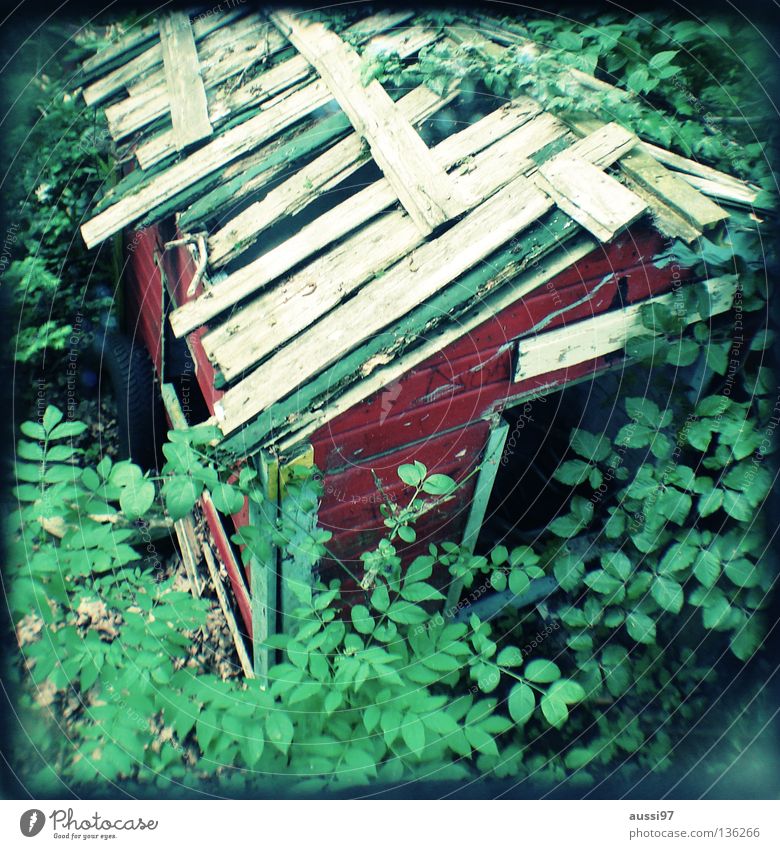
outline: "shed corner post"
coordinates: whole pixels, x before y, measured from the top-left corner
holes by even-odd
[[[313,574],[312,565],[297,558],[294,549],[294,539],[290,539],[286,550],[280,554],[280,596],[281,628],[284,633],[288,633],[294,621],[292,610],[299,605],[299,596],[296,590],[296,586],[313,584]],[[279,510],[287,515],[300,533],[313,533],[317,523],[317,514],[303,508],[289,496],[285,497],[286,485],[291,476],[291,472],[296,466],[310,468],[314,465],[314,447],[306,443],[293,458],[281,465],[279,472]]]
[[[250,588],[253,654],[253,665],[256,676],[267,686],[269,668],[275,664],[275,652],[268,644],[268,640],[276,631],[278,566],[279,550],[269,535],[263,542],[262,557],[254,552],[250,560]],[[260,452],[254,461],[258,474],[264,499],[260,505],[249,499],[249,525],[261,524],[275,526],[279,511],[279,461],[268,452]]]
[[[491,427],[477,477],[471,507],[464,532],[461,547],[473,553],[483,523],[495,480],[497,475],[510,425],[500,416],[491,417]],[[457,607],[463,587],[463,579],[457,578],[450,583],[445,604],[445,615],[448,619]]]

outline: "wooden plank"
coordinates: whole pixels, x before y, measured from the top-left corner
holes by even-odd
[[[521,339],[518,343],[518,360],[514,380],[521,381],[557,369],[566,368],[622,349],[631,338],[657,335],[642,325],[641,314],[642,306],[653,303],[674,305],[677,294],[673,292],[621,309],[617,310],[527,339]],[[687,315],[686,320],[690,323],[728,311],[731,307],[737,284],[737,277],[732,275],[709,279],[698,285],[705,285],[711,300],[706,314],[695,313]]]
[[[226,379],[231,379],[309,326],[383,268],[387,268],[421,243],[424,239],[408,216],[399,209],[371,222],[346,242],[289,277],[282,287],[273,287],[250,305],[204,337],[204,346],[212,360],[219,365]],[[255,286],[277,270],[276,255],[288,268],[308,253],[370,219],[395,201],[394,193],[386,180],[380,180],[336,207],[275,249],[222,283],[219,288],[234,297],[238,292],[234,278],[238,276],[243,280],[248,269],[252,267],[251,285]],[[541,115],[481,152],[455,172],[463,197],[474,207],[515,177],[536,167],[527,157],[564,129],[551,116]],[[451,144],[443,152],[457,155],[462,149],[461,145]],[[460,160],[440,158],[446,168]],[[257,322],[262,322],[265,333],[256,333]],[[312,297],[312,281],[316,281],[316,296]]]
[[[461,545],[462,549],[473,553],[482,527],[493,487],[498,471],[510,425],[502,419],[500,420],[491,428],[480,466],[470,509]],[[450,618],[456,610],[463,588],[463,578],[454,578],[450,584],[445,603],[445,617]]]
[[[674,174],[642,150],[635,150],[620,159],[620,168],[642,187],[659,198],[662,202],[699,230],[705,230],[728,217],[728,213],[695,189],[687,182]]]
[[[167,90],[176,150],[180,151],[212,135],[212,127],[209,119],[205,88],[201,74],[194,34],[187,13],[173,11],[162,17],[159,22],[160,35],[167,86]]]
[[[157,21],[151,21],[140,26],[131,28],[112,43],[81,64],[81,75],[86,78],[92,78],[103,69],[114,66],[124,56],[133,52],[158,35],[158,26]]]
[[[258,115],[224,133],[166,170],[158,174],[136,191],[122,198],[86,223],[80,228],[87,247],[92,247],[139,219],[145,214],[240,156],[256,148],[274,135],[328,102],[332,98],[322,81],[317,81],[285,98],[281,96]]]
[[[463,207],[452,184],[419,135],[403,116],[377,80],[372,80],[365,88],[361,80],[361,60],[357,53],[321,23],[306,24],[286,12],[274,12],[270,17],[318,72],[357,131],[368,141],[373,157],[389,181],[402,204],[421,231],[426,234],[460,213]]]
[[[538,184],[552,199],[562,209],[582,226],[603,242],[611,240],[617,233],[640,217],[648,208],[643,201],[613,178],[585,160],[571,155],[559,155],[542,165],[536,179]]]
[[[651,212],[654,225],[659,232],[670,239],[681,239],[688,244],[702,236],[702,231],[695,227],[665,203],[655,194],[649,191],[645,187],[628,177],[624,175],[625,184],[635,194],[644,200]]]
[[[157,43],[120,67],[86,87],[83,91],[84,101],[90,106],[96,106],[130,86],[141,78],[145,81],[154,79],[162,70],[163,57],[161,44]],[[244,13],[243,9],[238,8],[224,12],[218,12],[205,18],[197,18],[193,21],[192,28],[197,44],[216,30],[223,27]],[[203,58],[202,54],[199,50],[199,55]]]
[[[275,650],[268,646],[268,639],[277,632],[277,592],[279,551],[272,539],[268,536],[262,539],[264,550],[259,554],[253,554],[250,563],[250,578],[254,671],[263,683],[267,683],[268,668],[276,663]],[[276,458],[262,451],[256,459],[256,465],[265,500],[259,505],[249,500],[249,519],[251,525],[275,523],[278,515],[279,485],[279,467]]]
[[[520,299],[556,276],[593,250],[598,244],[589,236],[582,235],[563,249],[540,261],[533,270],[514,279],[511,286],[499,286],[464,315],[437,332],[427,334],[424,342],[376,369],[325,404],[306,411],[306,415],[297,425],[292,434],[279,441],[279,451],[292,450],[302,440],[308,439],[315,431],[402,376],[489,320]]]
[[[203,551],[210,577],[218,599],[219,604],[231,635],[245,677],[249,679],[255,678],[255,673],[231,608],[219,573],[214,555],[208,544],[203,547]]]
[[[678,172],[685,178],[692,176],[739,189],[757,194],[760,188],[728,173],[720,171],[704,164],[672,152],[643,140],[640,144],[641,150],[649,154],[662,164]]]

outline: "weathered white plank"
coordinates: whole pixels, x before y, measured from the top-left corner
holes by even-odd
[[[160,43],[156,43],[133,59],[86,87],[82,94],[87,105],[95,106],[121,91],[135,85],[147,85],[163,83],[162,50]],[[205,18],[196,18],[193,22],[192,27],[196,42],[199,43],[216,30],[220,28],[231,29],[227,25],[245,11],[239,8],[223,12],[219,12]],[[205,43],[199,51],[199,55],[202,61],[206,58],[204,54]],[[280,34],[273,32],[282,40]]]
[[[234,127],[158,175],[139,190],[122,198],[82,226],[81,233],[88,247],[92,247],[137,220],[151,209],[175,196],[179,192],[240,156],[254,149],[277,133],[328,102],[332,97],[323,82],[319,80],[286,97],[280,97],[268,104],[265,110],[242,124]]]
[[[656,335],[642,324],[641,311],[643,305],[656,303],[674,305],[675,293],[669,293],[622,309],[613,311],[526,339],[518,341],[518,360],[514,380],[520,381],[554,370],[570,367],[622,349],[631,338]],[[737,284],[737,278],[734,274],[711,279],[699,285],[705,285],[711,298],[705,314],[697,313],[689,314],[685,319],[690,323],[728,311],[731,307]]]
[[[175,147],[181,151],[211,135],[212,127],[209,119],[205,88],[201,75],[194,35],[187,14],[175,11],[162,17],[159,22],[161,43]]]
[[[361,78],[361,63],[359,55],[334,33],[329,31],[320,23],[305,23],[286,12],[274,12],[271,18],[299,51],[316,69],[355,128],[368,142],[375,160],[389,181],[404,207],[423,233],[428,233],[460,213],[463,207],[454,187],[421,138],[400,112],[380,84],[374,79],[364,88]]]
[[[285,453],[310,437],[316,430],[394,381],[401,378],[411,370],[458,339],[471,332],[574,264],[597,247],[598,243],[590,236],[584,233],[549,256],[542,259],[533,269],[512,280],[511,284],[500,286],[455,323],[446,324],[426,336],[422,343],[393,359],[387,364],[379,366],[320,408],[307,410],[302,420],[296,423],[295,431],[278,442],[278,449]]]
[[[701,230],[705,230],[728,217],[728,213],[695,189],[687,182],[674,174],[642,150],[636,149],[619,160],[621,169],[636,182],[658,198],[696,228]]]
[[[633,222],[647,210],[647,204],[616,180],[582,158],[570,155],[555,157],[540,167],[537,177],[537,183],[553,200],[566,213],[603,242],[611,240],[616,233]]]
[[[218,124],[238,110],[261,103],[282,92],[290,93],[312,77],[312,67],[302,55],[296,55],[234,89],[227,86],[210,91],[208,95],[210,117],[213,124]],[[415,27],[397,34],[392,34],[383,38],[401,58],[405,58],[436,39],[437,34],[434,30]],[[175,151],[171,130],[164,130],[137,147],[136,156],[142,168],[148,168]],[[365,31],[368,26],[368,20],[363,22]],[[384,16],[380,21],[385,22]]]
[[[134,27],[117,38],[114,42],[98,52],[81,64],[81,71],[86,76],[93,76],[100,68],[112,63],[121,58],[122,55],[131,51],[156,37],[158,33],[158,26],[157,21],[145,22],[142,26]]]
[[[339,205],[324,221],[321,217],[291,239],[240,269],[196,300],[184,305],[171,314],[171,323],[175,334],[181,336],[196,328],[268,283],[331,241],[364,223],[396,200],[386,181],[382,180]],[[301,315],[311,316],[310,308],[335,296],[343,296],[420,244],[424,237],[411,219],[399,210],[383,218],[382,230],[372,225],[294,276],[282,290],[284,295],[305,296],[313,280],[319,288],[314,305],[309,298]],[[541,114],[498,143],[497,151],[485,150],[479,155],[492,160],[490,183],[486,188],[481,167],[462,186],[462,191],[475,203],[507,180],[521,172],[527,165],[525,158],[565,133],[564,126],[550,115]],[[462,147],[450,141],[443,150],[451,156],[460,154]],[[261,313],[252,311],[253,320],[260,320]],[[469,138],[475,139],[475,132],[467,130]]]
[[[397,210],[370,223],[342,245],[295,273],[280,285],[272,288],[239,313],[203,337],[204,348],[229,381],[311,325],[378,272],[389,267],[423,242],[423,236],[402,210]],[[565,132],[564,126],[545,113],[478,154],[453,174],[470,206],[475,206],[518,175],[532,171],[536,165],[526,157]],[[306,229],[277,249],[283,261],[289,261],[292,244],[300,238],[304,246],[328,232],[336,232],[348,221],[371,217],[396,200],[387,180],[380,180],[338,206],[327,216],[322,216]],[[450,156],[463,150],[462,146],[451,143],[442,151]],[[434,152],[447,169],[460,159],[444,159],[437,147]],[[267,254],[258,261],[255,276],[268,268]],[[226,280],[212,291],[228,287]],[[476,143],[478,135],[465,130]]]
[[[355,170],[368,156],[358,135],[353,133],[307,165],[271,191],[261,200],[251,205],[229,221],[209,238],[209,262],[212,267],[219,267],[231,261],[256,240],[261,233],[286,215],[296,214],[313,199],[334,186]],[[477,153],[492,142],[502,138],[540,112],[538,104],[525,98],[502,107],[463,131],[447,138],[436,149],[437,158],[450,166],[463,157]],[[398,101],[398,107],[412,124],[418,123],[450,99],[441,98],[425,86],[421,86]]]

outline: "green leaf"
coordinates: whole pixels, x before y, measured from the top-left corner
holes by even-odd
[[[550,696],[561,700],[567,704],[574,704],[586,699],[586,693],[582,685],[575,681],[570,679],[561,679],[551,684],[547,691]]]
[[[445,596],[436,588],[424,582],[418,582],[405,585],[401,592],[401,597],[405,600],[411,602],[421,602],[439,600],[445,599]]]
[[[491,756],[497,756],[499,752],[492,735],[477,725],[467,725],[464,730],[466,738],[470,745],[475,749],[483,754]]]
[[[410,486],[417,487],[423,479],[423,476],[416,465],[408,464],[404,464],[398,467],[397,473],[400,479],[406,484]]]
[[[517,667],[522,665],[523,661],[523,655],[520,649],[514,646],[508,646],[500,651],[496,659],[497,665],[505,667]]]
[[[714,586],[717,582],[721,572],[721,567],[719,558],[713,551],[701,550],[698,555],[695,562],[693,572],[698,581],[705,587],[710,588]]]
[[[672,61],[679,51],[675,50],[667,50],[655,54],[648,63],[648,67],[653,70],[658,70],[665,67]]]
[[[80,422],[65,422],[55,427],[49,434],[50,441],[79,436],[87,430],[87,424]]]
[[[698,511],[700,516],[705,517],[710,515],[723,505],[724,489],[716,488],[709,492],[701,495],[698,501]]]
[[[584,579],[585,584],[590,587],[593,591],[602,594],[614,594],[623,586],[623,582],[619,579],[613,577],[603,570],[597,570],[587,574]]]
[[[284,754],[286,754],[293,739],[294,733],[294,728],[290,719],[287,714],[275,708],[267,715],[265,725],[269,741]]]
[[[535,696],[531,687],[523,683],[517,683],[510,692],[508,699],[508,707],[509,713],[513,720],[519,725],[524,725],[531,717],[535,708]]]
[[[403,601],[398,601],[389,606],[387,610],[387,616],[390,620],[399,624],[420,624],[428,619],[428,615],[424,609],[416,605]]]
[[[120,505],[127,518],[132,519],[136,519],[146,514],[154,502],[156,494],[155,486],[150,480],[144,480],[140,485],[134,486],[130,486],[123,488],[119,500]]]
[[[655,622],[647,615],[641,612],[633,611],[626,616],[626,624],[629,635],[638,642],[644,644],[651,644],[655,643],[656,637],[656,629]]]
[[[745,522],[750,521],[753,517],[753,510],[747,498],[743,495],[730,490],[722,490],[723,496],[723,508],[730,516],[738,521]]]
[[[507,582],[507,578],[506,574],[503,570],[497,569],[492,572],[490,576],[490,581],[491,585],[497,592],[501,592],[506,588]]]
[[[550,725],[556,728],[562,727],[568,719],[569,713],[566,703],[561,699],[548,693],[543,696],[541,700],[541,707],[543,715]]]
[[[440,496],[449,494],[454,491],[457,485],[455,481],[449,476],[442,474],[433,474],[426,479],[422,487],[422,491],[430,495]]]
[[[731,612],[731,607],[726,597],[721,594],[715,596],[707,603],[702,612],[703,623],[705,628],[713,630],[722,630],[727,627]]]
[[[602,555],[601,562],[604,571],[608,573],[623,582],[628,580],[632,572],[633,566],[628,556],[621,551],[617,551]]]
[[[588,476],[592,468],[591,464],[583,460],[571,460],[563,463],[558,466],[553,473],[553,478],[560,481],[565,484],[575,486],[583,482]]]
[[[509,575],[509,587],[512,593],[516,596],[520,596],[527,591],[530,585],[530,581],[527,575],[522,571],[518,569],[513,569]]]
[[[63,413],[57,408],[51,405],[49,405],[45,410],[42,421],[43,427],[47,433],[50,433],[54,428],[63,418]]]
[[[679,613],[682,608],[684,601],[684,594],[682,588],[678,582],[671,577],[659,576],[654,581],[651,588],[651,594],[660,607],[669,612],[675,613]]]
[[[371,634],[375,626],[375,621],[368,609],[365,605],[359,604],[352,607],[351,612],[352,621],[355,628],[360,634]]]
[[[558,666],[552,661],[544,659],[536,659],[529,662],[524,670],[523,677],[534,683],[549,683],[555,681],[561,677],[561,672]]]
[[[224,515],[228,516],[240,512],[244,506],[244,495],[238,488],[226,483],[219,483],[211,492],[212,499],[215,507]]]
[[[379,585],[373,592],[371,598],[371,603],[374,608],[383,614],[389,608],[389,594],[386,585]]]
[[[501,676],[500,671],[496,669],[491,665],[483,663],[476,667],[477,684],[480,690],[484,693],[489,693],[496,689],[500,682]]]
[[[581,457],[594,462],[600,462],[606,460],[611,451],[611,442],[603,435],[595,435],[587,431],[580,429],[573,429],[571,437],[571,448]]]
[[[413,543],[416,539],[416,533],[413,527],[404,524],[399,526],[398,527],[398,535],[403,541],[407,543]]]
[[[420,758],[424,750],[426,737],[425,726],[420,718],[414,717],[402,725],[401,730],[402,738],[410,750]]]
[[[162,492],[166,507],[172,519],[177,520],[182,518],[190,513],[201,494],[202,487],[197,486],[191,478],[184,476],[175,476],[165,482]]]
[[[31,439],[40,440],[44,440],[46,437],[46,432],[42,425],[36,422],[26,421],[20,425],[20,432]]]
[[[726,575],[732,583],[741,588],[751,588],[757,586],[760,582],[760,574],[756,565],[744,557],[727,563],[724,570]]]

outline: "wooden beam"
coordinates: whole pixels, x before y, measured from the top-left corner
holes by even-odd
[[[365,88],[361,80],[361,59],[355,51],[321,23],[305,23],[289,13],[278,11],[269,16],[318,72],[355,128],[368,142],[375,160],[389,181],[404,207],[423,234],[427,234],[462,211],[463,206],[455,188],[416,131],[402,115],[380,84],[374,79]]]
[[[603,242],[610,241],[618,232],[632,223],[648,210],[646,204],[638,197],[616,180],[582,158],[566,155],[558,155],[540,167],[537,177],[537,183],[561,209]]]
[[[253,553],[250,562],[250,590],[253,644],[254,672],[263,683],[267,684],[269,667],[275,664],[275,650],[268,645],[269,638],[277,632],[277,614],[279,550],[269,535],[262,539],[263,550],[259,553]],[[279,465],[276,458],[262,451],[255,461],[264,498],[262,505],[249,501],[249,524],[275,525],[279,508]]]
[[[678,293],[668,293],[625,308],[613,311],[526,339],[520,339],[517,344],[517,364],[514,380],[521,381],[554,370],[566,368],[623,349],[629,340],[637,337],[658,335],[642,325],[642,307],[649,304],[662,304],[673,306]],[[728,311],[731,307],[737,284],[737,276],[731,275],[710,279],[700,284],[706,287],[711,299],[708,311],[686,315],[686,321],[690,323]]]
[[[687,182],[674,174],[642,150],[635,150],[620,159],[620,168],[638,184],[658,198],[697,229],[705,230],[728,217],[728,213],[695,189]]]
[[[467,551],[473,553],[482,527],[495,480],[497,475],[509,429],[508,423],[500,418],[490,430],[478,473],[473,497],[461,545]],[[463,588],[463,578],[454,578],[450,584],[445,604],[445,616],[450,619],[457,607]]]
[[[163,16],[159,21],[160,35],[175,147],[178,152],[212,135],[212,128],[209,118],[206,94],[201,72],[194,34],[187,13],[175,11]]]

